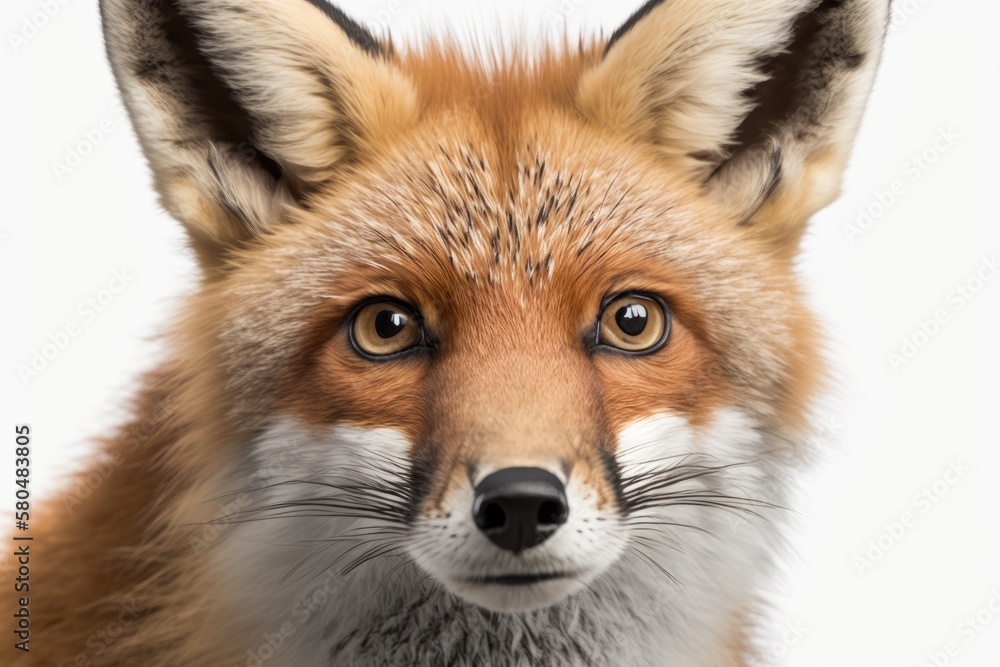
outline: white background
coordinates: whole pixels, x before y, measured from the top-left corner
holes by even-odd
[[[770,663],[802,666],[922,667],[954,641],[957,656],[937,656],[937,665],[996,667],[1000,662],[1000,614],[984,611],[977,631],[966,620],[992,605],[1000,611],[1000,389],[1000,275],[985,284],[961,309],[952,290],[976,277],[984,259],[1000,257],[997,78],[1000,70],[1000,4],[987,0],[897,0],[885,59],[840,200],[814,219],[800,268],[815,307],[828,325],[833,361],[840,372],[838,395],[824,415],[827,427],[819,441],[823,461],[803,481],[799,525],[762,639]],[[111,433],[142,370],[153,368],[159,355],[155,337],[194,275],[179,228],[155,203],[148,172],[121,109],[103,53],[96,0],[47,0],[57,11],[41,20],[42,0],[4,0],[0,16],[2,75],[0,254],[2,312],[0,380],[0,460],[0,508],[11,502],[13,424],[30,422],[35,433],[34,490],[52,496],[67,472],[81,466],[93,438]],[[387,23],[397,42],[449,24],[460,34],[494,35],[499,24],[507,35],[525,26],[540,38],[616,28],[639,3],[601,0],[546,0],[469,3],[422,0],[351,0],[340,3],[352,16],[376,28]],[[80,329],[36,376],[24,381],[17,370],[71,323]],[[117,270],[132,278],[93,318],[79,304],[100,296]],[[922,345],[913,358],[895,369],[887,356],[915,336]],[[947,318],[932,337],[919,336],[921,323],[943,309]],[[67,165],[67,153],[82,142],[92,144],[76,166]],[[868,228],[849,235],[863,209],[874,211]],[[953,463],[968,468],[961,477],[942,482]],[[939,481],[934,503],[916,497]],[[891,528],[908,513],[914,518],[902,532]],[[883,192],[899,181],[893,201]],[[934,144],[942,132],[955,138]]]

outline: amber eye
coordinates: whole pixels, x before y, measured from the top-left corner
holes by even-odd
[[[400,353],[420,345],[424,340],[423,328],[419,318],[414,309],[400,302],[390,301],[374,301],[363,305],[356,310],[350,326],[350,336],[352,344],[362,355],[372,357],[386,357]]]
[[[661,348],[669,337],[671,320],[669,312],[665,304],[659,297],[638,293],[627,293],[614,296],[606,301],[599,319],[597,344],[633,354],[648,354]]]

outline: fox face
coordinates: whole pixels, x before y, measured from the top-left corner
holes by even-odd
[[[807,219],[834,197],[877,63],[889,3],[860,0],[650,1],[607,40],[530,55],[514,50],[487,61],[442,41],[400,52],[321,0],[103,0],[109,56],[165,206],[188,230],[205,275],[177,330],[174,364],[193,421],[211,422],[221,444],[187,442],[168,455],[202,479],[205,498],[242,494],[239,505],[214,503],[227,535],[212,546],[205,575],[251,626],[306,616],[289,664],[434,664],[450,655],[441,634],[498,664],[515,664],[537,648],[550,657],[545,663],[632,664],[729,664],[773,541],[788,478],[805,453],[810,403],[822,379],[815,324],[801,302],[792,262]],[[331,576],[324,603],[302,605],[320,576]]]
[[[489,609],[521,611],[558,603],[613,565],[638,535],[660,540],[648,510],[691,499],[746,510],[765,500],[728,494],[716,482],[743,478],[726,464],[752,465],[766,444],[754,431],[777,418],[773,398],[794,382],[794,356],[807,363],[810,341],[793,338],[792,327],[808,333],[810,324],[786,297],[795,290],[776,264],[739,237],[739,223],[672,178],[605,139],[600,154],[587,148],[596,141],[583,123],[564,120],[556,149],[531,136],[514,159],[512,183],[496,184],[489,167],[503,158],[460,141],[441,143],[444,126],[432,127],[392,161],[276,232],[268,245],[232,268],[219,289],[242,296],[230,302],[221,343],[231,350],[228,372],[247,393],[245,415],[280,415],[283,425],[267,439],[277,443],[291,431],[310,443],[301,448],[324,481],[340,487],[367,477],[373,484],[347,504],[391,507],[404,532],[397,547],[456,594]],[[737,429],[732,442],[714,442],[716,429]],[[706,518],[689,521],[705,528],[720,509],[705,506]],[[310,502],[324,496],[308,485],[296,491]],[[276,344],[274,332],[293,332],[295,342]],[[347,460],[331,467],[337,449],[352,451]],[[294,485],[307,472],[299,469],[283,480]],[[263,350],[269,369],[259,367]]]

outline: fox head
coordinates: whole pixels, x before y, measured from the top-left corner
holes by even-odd
[[[651,0],[610,37],[576,47],[466,55],[447,41],[403,49],[378,38],[321,0],[102,0],[109,57],[165,208],[186,227],[205,276],[178,333],[178,371],[203,389],[189,403],[237,444],[209,461],[234,490],[253,490],[253,500],[228,518],[252,521],[261,549],[234,538],[221,545],[230,567],[273,582],[293,571],[333,571],[343,580],[405,581],[444,600],[500,612],[564,611],[589,599],[613,607],[646,596],[671,610],[662,592],[679,582],[711,600],[715,590],[737,590],[764,553],[786,477],[802,452],[811,398],[822,381],[815,324],[802,304],[794,273],[796,251],[808,219],[835,197],[879,57],[889,3],[881,0]],[[405,596],[388,582],[378,593],[383,603]],[[341,592],[361,617],[367,597]],[[742,592],[730,597],[734,608],[750,601]]]

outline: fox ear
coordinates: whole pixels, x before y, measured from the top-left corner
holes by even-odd
[[[737,218],[773,243],[776,252],[790,256],[795,252],[807,219],[838,195],[842,174],[876,71],[888,18],[889,0],[651,0],[609,38],[602,61],[582,77],[578,100],[584,115],[642,142],[650,143],[677,168],[703,183],[707,191]]]
[[[282,219],[286,207],[301,205],[319,184],[335,179],[408,122],[416,110],[416,98],[410,83],[393,64],[390,50],[325,0],[101,0],[101,11],[109,59],[165,208],[187,227],[202,260],[212,266],[230,247],[248,240]]]

